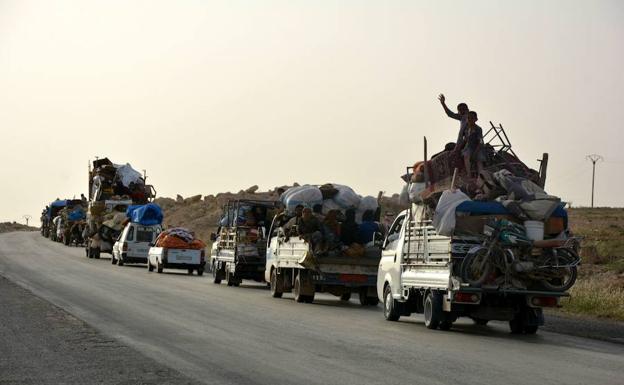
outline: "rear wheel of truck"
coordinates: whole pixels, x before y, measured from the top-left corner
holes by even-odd
[[[524,311],[520,311],[512,320],[509,321],[510,332],[513,334],[529,334],[531,335],[536,333],[539,327],[538,325],[527,325],[527,317]]]
[[[398,321],[400,317],[397,300],[396,302],[393,297],[392,292],[390,285],[387,285],[384,290],[384,318],[389,321]]]
[[[302,273],[301,272],[296,276],[293,291],[295,301],[299,303],[312,303],[314,299],[314,293],[311,294],[313,295],[308,295],[302,294],[303,286],[302,278],[301,277]]]
[[[437,329],[443,319],[442,301],[442,297],[439,293],[435,292],[429,292],[425,298],[424,303],[424,314],[425,326],[429,329]]]
[[[476,325],[483,326],[487,325],[489,321],[490,320],[479,318],[472,318],[472,319]]]
[[[345,292],[340,296],[340,300],[343,301],[349,301],[351,297],[351,292]]]
[[[270,288],[271,296],[274,298],[281,298],[283,293],[283,276],[282,274],[278,275],[276,269],[271,270],[270,283]]]
[[[374,297],[368,296],[368,290],[364,287],[363,289],[359,291],[359,300],[361,305],[364,306],[376,306],[379,302],[378,298]]]
[[[194,270],[195,269],[190,268],[188,269],[187,270],[188,275],[192,275]]]
[[[220,271],[217,265],[216,265],[212,267],[212,269],[213,283],[218,284],[220,284],[222,279],[221,280]]]

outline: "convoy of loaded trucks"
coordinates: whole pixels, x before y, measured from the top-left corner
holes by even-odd
[[[153,202],[157,191],[130,164],[116,165],[106,158],[94,160],[89,168],[88,200],[56,200],[48,205],[42,214],[41,235],[69,244],[84,245],[88,258],[99,258],[102,253],[111,253],[112,264],[145,263],[150,272],[173,268],[202,275],[205,268],[210,269],[215,285],[226,280],[228,286],[239,286],[245,279],[266,284],[272,297],[278,298],[291,291],[296,302],[312,303],[316,293],[330,293],[347,302],[355,294],[363,306],[376,306],[381,301],[385,319],[392,322],[415,313],[423,313],[426,328],[448,330],[459,317],[468,317],[481,326],[492,320],[507,321],[512,333],[534,334],[544,322],[542,307],[556,307],[576,281],[579,242],[569,230],[564,202],[543,190],[548,158],[545,153],[538,171],[529,168],[517,158],[503,129],[492,125],[483,140],[483,168],[476,173],[466,172],[456,151],[450,146],[428,158],[426,138],[424,159],[409,167],[401,177],[406,183],[400,198],[404,208],[387,227],[380,225],[381,208],[377,198],[360,196],[347,186],[333,183],[297,186],[284,190],[277,200],[231,199],[225,206],[207,258],[204,244],[191,230],[179,227],[165,228],[161,209]]]

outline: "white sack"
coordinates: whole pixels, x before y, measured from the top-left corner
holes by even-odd
[[[451,236],[454,230],[456,222],[455,211],[458,205],[465,201],[471,200],[464,193],[459,190],[453,191],[447,190],[442,193],[439,199],[438,203],[436,207],[432,223],[438,234],[446,236]]]
[[[344,209],[355,208],[359,206],[361,198],[359,195],[354,192],[354,190],[347,186],[335,184],[332,185],[339,191],[332,199],[340,206]]]
[[[409,201],[413,203],[419,203],[421,200],[420,193],[425,190],[426,186],[425,182],[412,182],[409,184],[408,191]]]
[[[306,207],[313,208],[314,205],[319,204],[323,204],[322,194],[319,188],[315,186],[309,185],[294,187],[295,191],[290,192],[291,188],[284,193],[285,197],[285,202],[286,210],[290,213],[294,213],[295,207],[300,204]],[[288,194],[286,193],[291,192]]]
[[[130,183],[137,183],[142,181],[142,175],[137,171],[133,169],[129,163],[120,166],[116,165],[115,166],[117,170],[116,174],[118,179],[121,181],[124,186],[129,187]]]

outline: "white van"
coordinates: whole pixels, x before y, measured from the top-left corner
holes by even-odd
[[[126,263],[147,263],[148,254],[150,247],[162,230],[162,225],[156,225],[146,226],[133,222],[127,224],[118,239],[113,246],[111,262],[122,266]]]

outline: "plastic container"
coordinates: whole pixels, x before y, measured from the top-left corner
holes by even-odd
[[[526,230],[526,234],[528,238],[534,241],[544,240],[544,223],[540,221],[525,221],[524,226]]]

